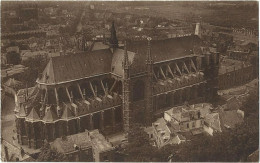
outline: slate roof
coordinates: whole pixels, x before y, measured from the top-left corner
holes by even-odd
[[[151,49],[152,57],[154,62],[157,62],[169,60],[176,58],[181,57],[192,54],[193,46],[198,44],[200,43],[200,39],[196,35],[192,35],[190,36],[181,37],[177,38],[173,38],[162,40],[151,40]],[[147,42],[146,40],[144,41],[130,41],[127,45],[127,50],[134,52],[138,52],[138,54],[143,55],[141,56],[146,56],[147,52]],[[144,57],[142,61],[145,61],[146,57]]]
[[[105,48],[105,46],[99,47],[99,43],[94,43],[91,51],[78,54],[66,55],[62,56],[52,57],[46,67],[41,76],[37,81],[38,83],[47,84],[56,84],[73,81],[85,78],[91,76],[112,72],[122,77],[123,69],[122,64],[124,53],[124,49],[115,49],[114,55],[109,48]],[[194,35],[182,37],[162,40],[151,40],[151,49],[152,57],[154,62],[162,62],[174,59],[181,57],[184,57],[193,53],[194,46],[201,43],[200,39]],[[147,45],[148,43],[146,39],[145,41],[127,41],[127,47],[128,55],[131,66],[130,74],[142,72],[146,70],[146,64]]]
[[[259,162],[259,149],[258,149],[252,153],[247,157],[247,161],[250,162]]]
[[[34,120],[40,120],[40,118],[38,114],[35,109],[36,108],[32,108],[30,114],[25,118],[27,119],[36,121]]]
[[[212,105],[207,103],[202,103],[198,104],[195,104],[194,107],[195,109],[200,111],[200,115],[201,117],[205,117],[207,114],[211,113],[211,109],[213,109]]]
[[[93,147],[96,149],[98,149],[98,151],[103,152],[111,150],[115,149],[114,148],[110,142],[98,131],[100,130],[95,129],[97,130],[92,130],[90,133],[91,142]]]
[[[55,111],[54,112],[54,108],[50,107],[46,108],[47,111],[43,119],[45,122],[52,122],[58,119],[58,117]]]
[[[68,136],[67,135],[65,139],[59,138],[58,138],[53,142],[52,146],[56,148],[59,152],[63,153],[67,153],[75,151],[74,144],[78,146],[78,147],[85,148],[90,148],[91,146],[91,140],[88,135],[88,132],[82,132],[84,133],[80,133]]]
[[[169,139],[170,139],[171,131],[170,129],[169,131],[169,129],[166,122],[164,118],[158,118],[160,119],[156,119],[158,120],[154,122],[154,125],[153,125],[158,133],[159,134],[157,134],[160,139],[163,139],[165,137]]]
[[[74,117],[72,110],[71,112],[71,107],[70,107],[66,104],[62,105],[64,106],[64,109],[61,119],[65,119],[66,120],[70,119]]]
[[[52,84],[56,84],[62,82],[68,82],[72,80],[76,80],[90,76],[105,73],[109,73],[111,68],[112,53],[111,53],[109,49],[104,49],[102,50],[98,50],[84,54],[65,55],[51,58],[44,71],[43,72],[42,76],[38,80],[39,83]]]
[[[26,114],[24,109],[25,109],[23,104],[22,104],[19,111],[19,116],[22,117],[26,117]]]
[[[209,124],[209,126],[216,130],[220,132],[222,132],[221,127],[219,115],[219,113],[210,113],[212,114],[207,114],[204,120]]]
[[[122,49],[116,49],[113,55],[112,60],[112,64],[111,69],[112,67],[112,73],[114,73],[118,75],[123,76],[123,68],[124,54],[124,50]],[[135,53],[128,51],[127,50],[128,58],[130,65],[132,64],[135,56]]]
[[[230,98],[232,99],[227,100],[227,108],[230,110],[236,110],[241,108],[242,106],[242,102],[235,97]]]
[[[243,122],[243,118],[238,112],[237,114],[237,110],[230,110],[228,111],[220,111],[219,114],[220,119],[222,128],[224,127],[228,128],[226,127],[230,128],[234,128],[236,124],[239,124]]]
[[[103,49],[107,49],[110,47],[108,45],[104,44],[101,42],[93,42],[92,46],[91,47],[91,51],[101,50]]]

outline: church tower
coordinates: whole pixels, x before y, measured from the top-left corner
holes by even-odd
[[[146,125],[151,125],[153,106],[153,62],[151,52],[151,38],[149,37],[146,39],[148,40],[147,57],[146,61],[147,71],[146,91],[147,97],[146,95],[145,106],[145,121]]]
[[[124,126],[124,131],[127,135],[127,139],[128,137],[130,118],[131,114],[130,116],[130,71],[129,73],[130,67],[128,57],[126,45],[126,41],[125,40],[124,51],[123,66],[123,99],[123,114]]]

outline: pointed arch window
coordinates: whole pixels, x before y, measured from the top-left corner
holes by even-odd
[[[143,81],[139,80],[135,82],[133,86],[133,101],[139,101],[144,99],[144,98],[145,92],[144,94],[145,89],[145,85]]]

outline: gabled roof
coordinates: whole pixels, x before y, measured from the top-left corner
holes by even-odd
[[[64,120],[70,119],[74,117],[73,113],[67,104],[64,103],[63,107],[64,105],[64,109],[61,119],[66,119]]]
[[[238,110],[231,110],[227,111],[221,111],[219,112],[219,116],[221,123],[221,127],[233,128],[236,126],[234,125],[240,124],[244,121],[242,116],[236,111]]]
[[[52,107],[50,107],[46,108],[47,111],[43,119],[45,122],[52,122],[58,119],[58,117],[56,113]]]
[[[211,114],[207,114],[204,120],[209,124],[209,126],[216,130],[220,132],[222,132],[221,127],[219,115],[219,113],[209,113]]]
[[[35,109],[36,108],[32,108],[30,113],[27,117],[27,119],[32,120],[40,120],[40,118],[38,114]]]
[[[93,42],[93,43],[90,50],[93,51],[107,49],[109,49],[109,46],[101,42]]]
[[[26,117],[25,109],[23,104],[22,104],[19,111],[19,116],[22,117]]]
[[[101,49],[103,50],[98,50],[90,52],[86,54],[77,54],[60,56],[51,58],[44,71],[42,75],[38,80],[39,83],[48,84],[56,84],[62,82],[68,82],[73,80],[77,80],[91,76],[110,72],[111,68],[112,52],[108,49]]]
[[[65,139],[59,138],[58,138],[53,142],[52,146],[56,148],[59,152],[66,153],[72,152],[75,151],[74,145],[76,145],[81,148],[91,148],[91,140],[88,134],[90,133],[86,132],[82,132],[84,133],[80,133],[68,136],[67,135]]]
[[[227,108],[230,110],[236,110],[241,108],[242,106],[242,105],[241,101],[236,98],[237,97],[232,97],[231,99],[227,100]]]
[[[183,37],[173,38],[162,40],[151,40],[151,51],[154,63],[155,62],[165,61],[185,56],[192,54],[193,46],[200,44],[200,40],[198,36],[192,35],[191,36],[187,36]],[[147,52],[147,42],[146,40],[144,41],[130,41],[127,46],[128,51],[137,52],[137,50],[139,55],[146,56]],[[144,56],[143,58],[144,64],[146,59]]]
[[[112,60],[112,64],[111,69],[112,67],[112,73],[114,73],[118,75],[123,76],[123,68],[124,54],[124,50],[122,49],[116,49],[113,55]],[[132,64],[135,56],[135,53],[128,51],[127,50],[128,58],[130,65]]]
[[[94,130],[93,130],[89,132],[89,133],[91,140],[92,147],[95,149],[99,149],[97,150],[101,152],[109,151],[114,149],[113,145],[108,141],[109,140],[105,138],[104,135],[101,134],[98,129]]]

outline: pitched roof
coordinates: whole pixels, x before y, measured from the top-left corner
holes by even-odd
[[[110,72],[111,66],[112,54],[110,50],[108,49],[101,49],[103,50],[98,50],[90,52],[86,54],[77,54],[60,56],[51,58],[44,71],[43,72],[42,76],[38,80],[38,82],[48,84],[53,84],[63,82],[67,82],[73,80],[78,80],[86,77]]]
[[[221,131],[221,126],[220,122],[219,113],[209,113],[211,114],[207,114],[204,120],[209,124],[209,126],[216,130],[221,132],[222,130]]]
[[[231,99],[227,100],[227,108],[230,110],[236,110],[241,108],[242,106],[242,105],[241,101],[236,98],[237,97],[232,97]]]
[[[221,111],[219,112],[219,116],[221,121],[221,125],[228,128],[234,128],[236,124],[239,124],[243,122],[243,118],[238,112],[237,114],[237,110],[230,110],[228,111]]]
[[[174,38],[162,40],[152,40],[151,43],[151,51],[154,63],[155,62],[157,62],[169,60],[176,58],[181,57],[192,54],[193,46],[200,43],[200,39],[196,36],[195,35],[191,35],[191,36],[180,37],[178,38]],[[127,44],[127,49],[130,51],[137,52],[138,50],[139,55],[146,56],[147,52],[147,41],[130,41],[128,45]],[[143,59],[145,62],[145,57]]]
[[[47,111],[43,119],[45,122],[52,122],[58,119],[58,117],[56,113],[52,107],[50,107],[46,108]]]
[[[26,117],[26,114],[24,109],[25,109],[23,104],[22,104],[19,111],[19,116],[22,117]]]
[[[74,145],[76,145],[82,148],[86,148],[91,147],[91,140],[88,135],[88,132],[82,132],[84,133],[80,133],[68,136],[64,139],[60,138],[58,138],[53,142],[52,146],[54,146],[59,152],[66,153],[70,152],[75,151]]]
[[[66,119],[66,120],[74,117],[74,116],[70,108],[67,104],[62,105],[64,106],[64,109],[61,119]]]
[[[40,118],[38,114],[35,109],[36,108],[32,108],[30,113],[27,117],[27,119],[32,120],[40,120]]]
[[[122,49],[116,49],[113,55],[112,60],[112,64],[111,69],[112,67],[112,73],[114,73],[118,75],[123,76],[123,68],[124,54],[124,50]],[[135,56],[135,53],[128,51],[127,54],[128,54],[128,58],[130,65],[132,64]]]
[[[252,153],[247,157],[247,161],[252,162],[259,162],[259,149],[258,149]]]
[[[94,130],[93,130],[89,132],[89,133],[91,140],[92,146],[96,149],[98,149],[98,151],[103,152],[108,151],[114,149],[113,145],[100,133],[98,129]]]
[[[108,49],[109,47],[109,46],[101,42],[93,42],[92,46],[91,47],[91,51],[101,50],[104,49]]]

